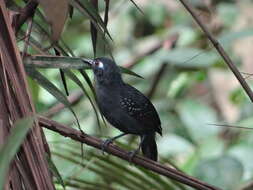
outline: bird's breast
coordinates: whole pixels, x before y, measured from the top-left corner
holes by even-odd
[[[112,110],[111,111],[115,108],[119,106],[119,97],[117,91],[113,89],[101,87],[96,87],[96,92],[97,96],[98,104],[99,107],[102,112],[108,111]]]

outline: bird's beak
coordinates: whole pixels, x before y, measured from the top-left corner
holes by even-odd
[[[82,61],[86,63],[87,63],[91,68],[94,62],[94,60],[90,59],[83,58]]]

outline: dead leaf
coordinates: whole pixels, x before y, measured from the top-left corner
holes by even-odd
[[[58,40],[59,39],[61,34],[66,20],[68,15],[69,9],[69,7],[68,0],[38,0],[38,1],[42,7],[45,14],[46,18],[48,22],[51,26],[52,34],[51,38],[54,42]]]

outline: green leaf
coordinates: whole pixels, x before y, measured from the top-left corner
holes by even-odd
[[[138,179],[146,184],[151,188],[151,187],[155,189],[157,189],[160,187],[156,186],[158,184],[152,183],[152,181],[150,179],[145,177],[141,174],[135,171],[131,170],[131,168],[128,168],[127,165],[124,165],[117,163],[118,162],[112,159],[109,159],[103,156],[93,154],[95,157],[99,159],[103,162],[107,164],[111,167],[123,172],[125,172],[129,175],[134,177],[134,178]]]
[[[1,174],[0,181],[0,189],[2,189],[5,182],[5,177],[6,173],[11,161],[15,155],[27,134],[29,130],[32,126],[33,125],[34,117],[30,116],[19,120],[15,122],[13,128],[11,129],[10,136],[9,136],[7,141],[6,144],[3,145],[0,150],[0,176]]]
[[[200,179],[209,183],[217,186],[220,187],[225,190],[233,190],[238,189],[238,185],[239,185],[243,175],[243,167],[240,161],[234,157],[226,155],[214,159],[210,159],[200,162],[196,168],[195,175]]]
[[[93,23],[94,25],[101,34],[103,34],[103,32],[100,27],[104,28],[103,29],[110,38],[111,40],[112,38],[109,33],[107,29],[105,24],[95,8],[89,1],[70,0],[69,0],[70,4],[77,9],[83,14],[86,16],[88,16]]]
[[[46,155],[46,157],[49,167],[50,170],[56,178],[58,183],[61,184],[64,190],[66,189],[65,186],[64,182],[57,168],[52,160],[49,156],[50,155]]]
[[[202,102],[191,99],[187,99],[187,100],[182,101],[177,108],[178,113],[180,118],[184,124],[187,130],[191,136],[196,142],[199,142],[204,143],[201,141],[205,140],[210,137],[216,135],[219,130],[220,132],[220,129],[216,127],[210,127],[206,124],[211,123],[217,123],[217,117],[215,112],[211,107],[204,104]]]
[[[67,84],[66,77],[65,77],[63,69],[59,69],[62,82],[63,85],[67,96],[69,96],[69,92]],[[55,48],[54,49],[55,53],[58,57],[59,56],[61,55],[59,51]]]
[[[92,21],[91,20],[90,25],[91,36],[93,49],[94,57],[96,57],[97,42],[98,32]],[[96,12],[98,12],[98,1],[96,0],[91,0],[91,5],[92,3],[95,8]]]
[[[94,86],[93,86],[91,81],[87,74],[84,70],[80,69],[79,70],[79,71],[83,77],[85,81],[86,81],[92,92],[96,103],[97,103],[97,97]],[[101,117],[105,127],[106,126],[107,126],[105,119],[101,112],[99,110],[100,117]],[[99,127],[100,125],[99,119],[98,122]],[[98,117],[96,118],[98,119]]]
[[[119,67],[122,73],[134,76],[140,78],[145,79],[143,77],[128,69],[120,66]]]
[[[171,181],[166,178],[153,173],[144,169],[140,167],[133,167],[128,164],[123,164],[118,162],[119,160],[112,157],[109,158],[95,153],[90,149],[86,153],[86,162],[82,165],[86,165],[85,169],[89,170],[89,173],[93,173],[97,176],[100,176],[102,179],[100,185],[105,187],[119,189],[119,187],[127,187],[131,189],[143,189],[141,190],[150,189],[185,189],[177,183],[173,185]],[[67,144],[67,147],[66,147],[58,146],[62,148],[61,149],[61,153],[53,153],[57,156],[59,156],[67,161],[69,161],[76,165],[80,165],[80,162],[76,160],[81,157],[80,153],[76,151],[75,145]],[[108,180],[111,181],[113,180],[115,182],[112,184],[108,184]],[[83,183],[80,181],[83,185],[88,184],[84,181]],[[68,178],[72,180],[73,179],[70,175]],[[56,151],[57,149],[58,145],[56,145]],[[116,175],[112,175],[112,173],[117,174]],[[77,176],[81,179],[83,177]],[[117,175],[118,174],[122,175]]]
[[[28,67],[45,68],[52,68],[71,69],[90,69],[90,66],[82,60],[85,58],[74,57],[62,56],[42,56],[38,55],[36,56],[29,56],[25,57],[24,62],[25,66]],[[143,78],[143,77],[128,69],[123,67],[119,66],[122,73],[134,76],[141,78]]]
[[[105,7],[104,20],[105,26],[107,26],[108,22],[109,9],[110,1],[111,0],[105,0]]]
[[[149,181],[154,184],[158,185],[158,187],[154,189],[175,189],[171,183],[171,180],[167,180],[167,178],[165,181],[163,177],[156,174],[152,172],[151,172],[148,170],[141,167],[138,167],[139,170],[148,177]]]
[[[144,13],[141,9],[135,2],[134,0],[130,0],[139,11],[144,15]]]
[[[96,94],[94,86],[93,87],[92,82],[86,72],[87,71],[85,71],[81,69],[79,69],[79,71],[86,82],[92,91],[95,99],[96,99]]]
[[[93,49],[94,57],[96,57],[97,41],[97,37],[98,33],[97,35],[97,30],[93,23],[91,21],[90,26],[91,33],[92,43]]]
[[[31,78],[37,82],[41,86],[57,99],[58,101],[62,103],[71,111],[77,122],[79,130],[81,130],[81,128],[77,117],[68,100],[64,94],[52,83],[45,77],[33,67],[30,67],[26,68],[26,71]]]
[[[28,82],[31,93],[32,93],[32,97],[34,102],[39,102],[39,97],[40,89],[38,85],[34,81],[29,78],[28,77]]]
[[[219,37],[219,42],[224,45],[225,43],[225,45],[233,43],[236,39],[239,39],[251,36],[253,35],[253,28],[246,28],[248,29],[244,29],[240,31],[232,32],[227,32],[223,34],[223,35]]]
[[[34,66],[38,68],[52,68],[71,69],[90,69],[90,66],[86,63],[82,61],[82,58],[75,57],[59,56],[28,56],[24,59],[25,67]]]
[[[64,70],[65,74],[74,82],[80,87],[90,102],[92,106],[96,116],[97,122],[99,127],[101,128],[100,122],[99,120],[99,116],[96,108],[93,102],[88,93],[84,87],[82,83],[72,72],[68,70]]]
[[[128,178],[128,180],[126,181],[132,180],[136,180],[145,183],[146,187],[157,189],[161,189],[162,188],[167,189],[171,189],[171,184],[167,181],[169,180],[163,180],[160,176],[140,167],[138,167],[134,169],[130,167],[127,166],[129,165],[123,165],[119,163],[118,163],[116,159],[108,159],[108,157],[98,155],[93,153],[94,152],[90,152],[88,153],[92,155],[91,156],[95,157],[100,160],[98,161],[100,162],[96,162],[96,166],[103,169],[105,167],[109,167],[118,172],[124,172],[125,174],[125,179]],[[74,151],[74,150],[70,145],[68,148],[64,148],[65,151],[70,153],[70,155],[75,155],[75,157],[80,157],[80,154]],[[146,189],[143,186],[142,189]]]

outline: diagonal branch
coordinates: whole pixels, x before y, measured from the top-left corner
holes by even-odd
[[[193,8],[187,1],[188,0],[179,0],[187,10],[192,16],[197,23],[206,35],[216,49],[223,59],[227,65],[234,74],[247,94],[252,102],[253,102],[253,93],[249,86],[237,68],[233,62],[223,48],[219,42],[215,39],[211,33],[198,17]]]
[[[141,166],[158,174],[163,175],[169,178],[177,181],[181,183],[192,187],[198,190],[221,190],[218,188],[210,185],[187,175],[174,169],[151,160],[140,156],[136,156],[131,160],[135,164]],[[63,136],[68,137],[76,141],[81,142],[98,149],[102,149],[102,145],[103,141],[95,137],[90,136],[79,131],[75,129],[68,127],[49,119],[40,116],[38,118],[40,126],[56,132]],[[129,161],[130,158],[128,152],[112,144],[111,144],[104,150],[108,153],[118,157],[124,160]]]

